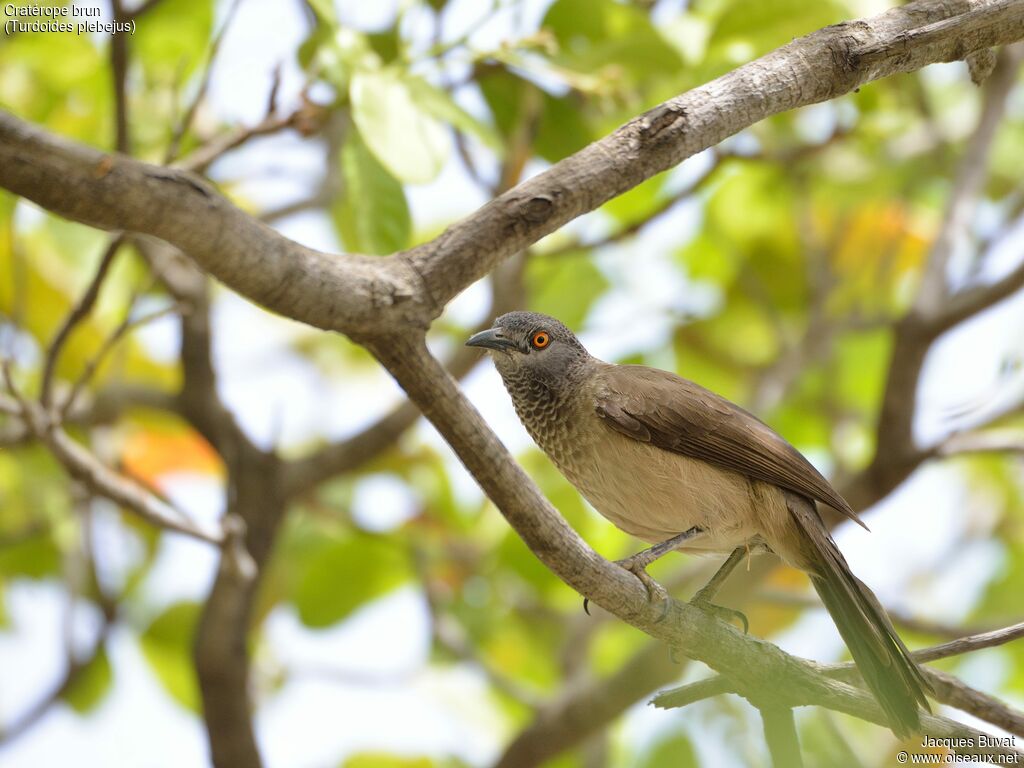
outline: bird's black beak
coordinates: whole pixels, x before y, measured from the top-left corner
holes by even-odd
[[[492,328],[473,335],[467,341],[465,346],[473,346],[502,351],[514,348],[517,346],[515,342],[502,336],[501,328]]]

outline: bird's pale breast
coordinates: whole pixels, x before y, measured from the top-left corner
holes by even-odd
[[[767,543],[772,549],[790,520],[782,492],[775,487],[707,463],[664,450],[618,433],[597,419],[589,407],[589,398],[579,398],[577,407],[561,411],[557,426],[537,431],[533,437],[563,473],[596,510],[622,530],[654,544],[696,526],[706,533],[685,546],[686,551],[727,553],[742,545]]]

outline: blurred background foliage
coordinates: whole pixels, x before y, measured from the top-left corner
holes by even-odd
[[[264,117],[242,121],[217,106],[232,83],[210,90],[242,3],[160,0],[137,21],[125,88],[132,154],[154,163],[214,155],[199,166],[234,202],[298,238],[361,253],[386,254],[431,239],[461,213],[593,141],[648,108],[812,30],[884,8],[886,3],[863,1],[804,3],[791,0],[403,2],[366,22],[347,0],[281,4],[303,35],[283,62]],[[885,79],[831,103],[771,118],[604,206],[520,257],[494,280],[494,297],[559,316],[618,360],[669,367],[753,409],[839,481],[855,477],[873,458],[894,329],[912,302],[982,97],[960,64]],[[666,714],[628,708],[661,685],[701,671],[673,663],[643,635],[604,616],[584,617],[578,596],[558,582],[509,529],[430,430],[418,424],[356,468],[305,488],[293,498],[261,586],[251,637],[258,712],[270,706],[297,674],[263,630],[276,614],[289,613],[312,635],[359,619],[376,603],[410,590],[428,614],[426,652],[414,674],[465,668],[482,683],[463,695],[462,707],[490,712],[484,746],[474,751],[371,744],[338,756],[334,764],[353,768],[488,765],[525,729],[587,690],[604,698],[578,702],[579,717],[564,721],[565,750],[547,760],[556,766],[767,764],[757,721],[741,702],[727,697]],[[81,491],[52,457],[8,420],[0,430],[0,635],[26,633],[5,607],[6,595],[36,581],[57,591],[91,632],[67,630],[68,674],[55,702],[88,723],[125,682],[106,647],[113,631],[129,635],[167,698],[199,717],[191,644],[202,593],[161,592],[167,560],[171,538]],[[222,487],[223,460],[174,409],[159,404],[180,385],[174,300],[134,245],[125,245],[103,287],[98,305],[67,342],[55,373],[65,386],[79,379],[122,322],[167,308],[172,312],[115,343],[89,380],[73,435],[110,465],[189,506],[180,483]],[[247,335],[220,319],[218,308],[239,303],[221,288],[213,309],[219,373],[255,399],[221,391],[244,425],[268,388],[285,386],[259,354],[271,347],[305,372],[305,390],[285,391],[270,410],[287,423],[289,397],[307,398],[323,422],[260,432],[259,442],[290,458],[305,456],[373,421],[398,398],[363,351],[346,341],[245,308],[258,330]],[[949,550],[925,562],[885,594],[917,597],[896,602],[911,646],[941,640],[944,621],[975,628],[1019,620],[1024,583],[1024,492],[1019,451],[936,462],[962,489],[962,535],[987,546],[976,589],[945,613]],[[0,308],[23,388],[38,387],[48,344],[95,272],[108,236],[54,217],[0,192]],[[0,105],[62,136],[112,150],[116,125],[109,36],[20,34],[0,40]],[[969,250],[953,263],[958,280],[981,274],[1024,203],[1024,98],[1018,88],[998,129]],[[811,765],[887,765],[898,744],[876,728],[826,713],[805,712],[799,722]],[[639,546],[596,516],[495,404],[524,466],[570,523],[603,555],[619,558]],[[804,578],[778,569],[746,605],[753,635],[780,638],[820,633]],[[937,368],[950,408],[1011,386],[1022,348],[1018,338],[999,352],[996,373]],[[488,311],[485,284],[467,291],[431,332],[436,351],[450,356]],[[1019,644],[990,651],[989,692],[1024,701],[1024,652]],[[272,201],[249,181],[270,166],[274,186],[296,145],[315,158],[312,171],[285,179],[297,194]],[[687,595],[707,566],[679,555],[659,563],[655,574]],[[8,723],[47,695],[46,687],[2,704]],[[471,375],[486,402],[498,403],[497,381],[484,372]],[[1020,408],[1003,408],[999,427],[1024,430]],[[980,655],[944,663],[948,670],[969,676]],[[0,651],[1,667],[23,664],[10,644]],[[349,420],[335,430],[329,408],[341,409]],[[337,667],[357,670],[365,660],[339,657]],[[626,693],[614,698],[600,683],[615,680]],[[910,514],[897,502],[885,515]],[[269,95],[273,77],[257,83]]]

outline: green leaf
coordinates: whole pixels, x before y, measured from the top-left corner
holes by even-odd
[[[353,532],[340,537],[321,542],[308,556],[302,566],[293,600],[302,623],[312,627],[326,627],[344,619],[361,606],[395,589],[410,578],[411,570],[404,550],[392,536],[388,538]]]
[[[213,29],[214,15],[214,4],[206,0],[163,0],[138,23],[136,32],[131,39],[132,54],[139,58],[149,73],[162,81],[171,82],[191,73],[199,65],[205,61]]]
[[[857,409],[866,414],[873,414],[881,399],[890,360],[891,332],[886,328],[873,331],[843,335],[838,341],[836,348],[838,369],[834,374],[838,393],[845,406]]]
[[[368,149],[359,132],[352,128],[340,153],[341,173],[344,183],[344,192],[332,208],[333,220],[347,248],[356,252],[372,254],[389,254],[405,248],[411,238],[412,222],[403,187]]]
[[[333,0],[307,0],[307,3],[314,12],[320,22],[329,26],[334,27],[338,26],[338,20]]]
[[[342,94],[348,91],[354,74],[362,70],[372,71],[380,66],[380,58],[374,50],[368,37],[361,32],[342,26],[320,26],[315,29],[298,51],[300,64],[320,74]]]
[[[343,768],[432,768],[436,765],[431,758],[422,756],[403,756],[380,752],[363,752],[350,757],[342,764]]]
[[[733,45],[732,60],[748,60],[789,42],[795,38],[849,18],[849,13],[841,3],[825,0],[809,4],[802,0],[733,0],[722,10],[709,42],[709,48],[726,49]]]
[[[406,81],[396,69],[359,70],[353,75],[349,90],[353,118],[369,148],[383,165],[397,178],[407,183],[426,183],[436,177],[446,161],[449,148],[448,136],[443,126],[423,109],[414,98]]]
[[[667,178],[666,174],[658,174],[606,203],[601,207],[602,211],[612,216],[618,221],[627,225],[645,219],[661,200],[661,192]]]
[[[534,147],[539,155],[550,162],[554,163],[580,150],[598,138],[598,134],[586,121],[582,103],[571,96],[560,98],[553,97],[545,93],[542,97],[543,107],[537,131]]]
[[[694,748],[690,740],[685,734],[677,733],[668,738],[660,741],[646,754],[640,764],[640,768],[695,768],[699,765]]]
[[[24,577],[35,579],[49,578],[61,572],[61,556],[60,551],[52,535],[39,534],[0,548],[0,574],[5,576]]]
[[[710,345],[725,352],[738,363],[751,366],[759,366],[768,364],[775,360],[779,354],[781,341],[770,319],[763,308],[743,295],[738,293],[715,315],[694,325],[705,337]]]
[[[97,706],[109,691],[113,681],[113,672],[106,650],[101,647],[90,662],[78,673],[70,687],[62,693],[62,697],[78,714],[86,714]]]
[[[435,86],[420,77],[408,76],[404,81],[415,103],[426,113],[450,125],[461,132],[479,139],[484,145],[496,152],[500,153],[503,148],[503,142],[495,129],[477,118],[458,105],[448,92]]]
[[[579,253],[570,253],[554,258],[539,258],[528,260],[526,274],[530,310],[557,316],[570,327],[579,327],[583,322],[592,304],[608,287],[608,281],[591,260]]]
[[[199,697],[192,655],[192,644],[201,608],[198,602],[183,601],[170,606],[152,622],[139,639],[141,650],[157,677],[174,700],[184,707],[195,712],[199,712]]]
[[[575,152],[593,141],[597,136],[584,117],[586,103],[577,95],[555,98],[544,92],[531,82],[508,70],[501,64],[478,65],[476,71],[477,83],[492,114],[497,131],[506,140],[520,135],[524,127],[523,122],[536,113],[539,117],[533,144],[534,151],[548,162],[555,162]]]
[[[555,0],[542,21],[543,26],[553,32],[559,44],[559,53],[553,58],[556,63],[578,72],[591,73],[606,70],[637,83],[676,74],[683,66],[681,58],[675,50],[661,35],[648,16],[638,8],[611,0]]]
[[[729,164],[728,172],[708,202],[706,231],[728,238],[739,248],[757,255],[757,259],[770,259],[772,255],[796,253],[798,241],[793,210],[793,189],[782,167],[768,164],[737,162]]]
[[[95,144],[107,140],[112,101],[112,90],[109,85],[109,66],[105,52],[87,35],[56,33],[24,33],[13,36],[4,35],[0,47],[0,104],[24,119],[45,124],[67,138],[74,138]]]
[[[397,60],[402,52],[402,40],[397,25],[382,31],[367,34],[367,40],[373,50],[385,64],[389,64]]]
[[[726,238],[714,235],[704,229],[692,240],[675,253],[676,260],[684,266],[689,277],[695,280],[705,280],[710,281],[724,290],[734,281],[744,260],[742,256]]]

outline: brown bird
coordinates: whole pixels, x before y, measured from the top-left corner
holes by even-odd
[[[669,551],[731,554],[721,570],[693,601],[703,608],[721,612],[709,599],[745,551],[772,551],[790,565],[807,572],[848,647],[864,679],[886,713],[893,732],[902,737],[920,729],[918,705],[929,708],[925,694],[930,688],[871,590],[853,574],[819,515],[815,502],[823,502],[864,526],[851,507],[792,445],[749,412],[694,383],[669,372],[642,366],[609,364],[592,357],[567,327],[551,317],[531,312],[514,312],[498,317],[494,327],[471,337],[466,345],[488,349],[527,431],[563,474],[595,508],[621,530],[655,545],[619,563],[640,578],[654,598],[665,593],[645,572],[646,566]]]

